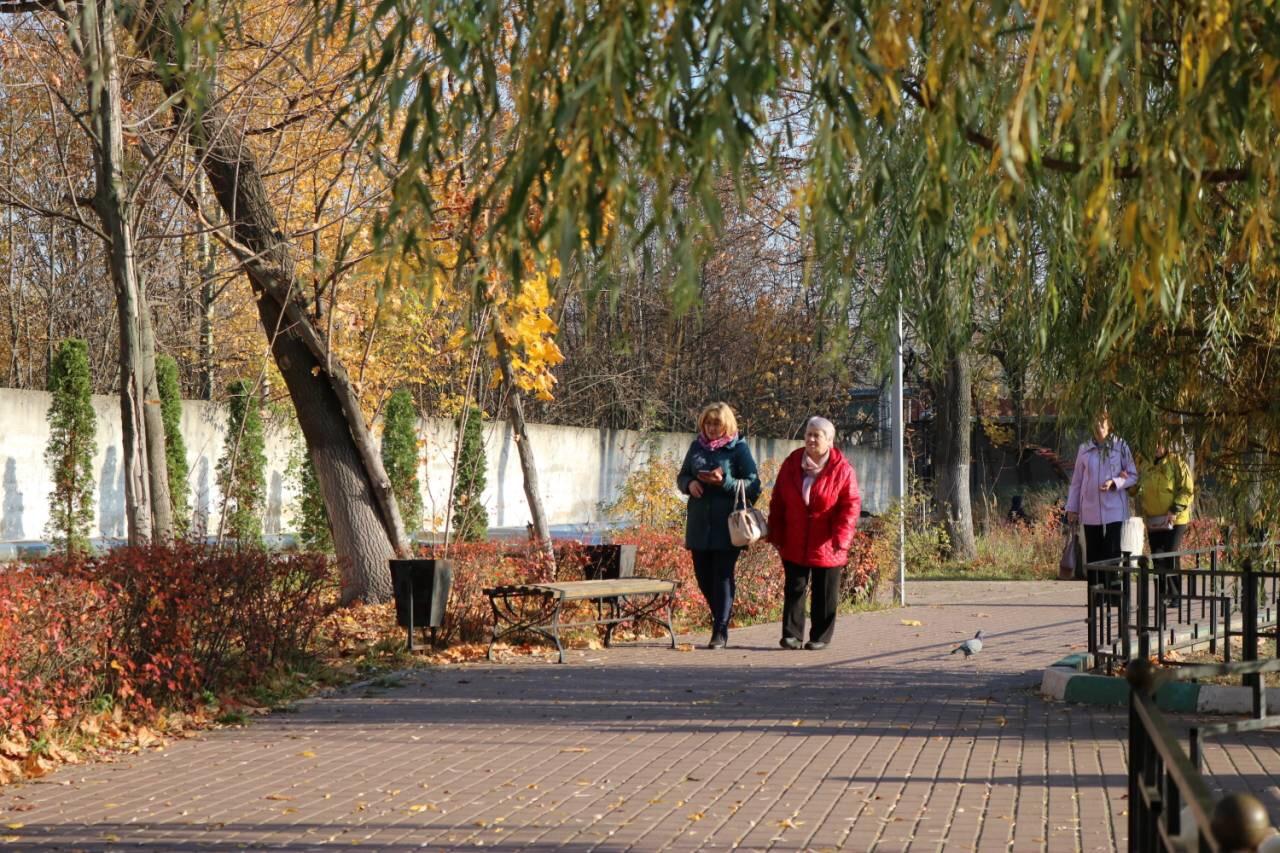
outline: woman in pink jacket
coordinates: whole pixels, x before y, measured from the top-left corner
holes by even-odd
[[[1095,417],[1092,426],[1092,440],[1081,445],[1077,454],[1066,506],[1068,524],[1083,523],[1085,543],[1085,561],[1090,562],[1119,558],[1122,526],[1129,515],[1127,488],[1137,483],[1138,474],[1131,450],[1123,439],[1113,434],[1109,413],[1104,411]],[[1104,580],[1101,572],[1089,571],[1087,581],[1091,586]]]

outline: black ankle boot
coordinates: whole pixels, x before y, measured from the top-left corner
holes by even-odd
[[[718,649],[725,648],[727,644],[727,631],[719,630],[714,630],[707,647],[709,649]]]

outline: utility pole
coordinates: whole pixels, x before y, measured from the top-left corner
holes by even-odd
[[[892,431],[892,443],[894,452],[893,477],[894,497],[898,504],[898,596],[900,606],[906,606],[905,583],[905,500],[906,495],[905,472],[904,437],[903,354],[901,301],[899,301],[895,323],[892,404],[893,408]]]

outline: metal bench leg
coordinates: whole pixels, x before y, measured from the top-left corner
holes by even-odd
[[[490,594],[489,599],[494,619],[491,633],[491,637],[486,654],[486,659],[492,661],[492,652],[499,634],[500,613],[496,601],[496,596]]]
[[[673,624],[673,615],[675,598],[673,594],[667,597],[666,609],[666,621],[665,625],[671,637],[671,648],[676,650],[677,644]]]
[[[610,648],[614,630],[620,623],[622,615],[622,607],[620,601],[624,596],[617,596],[609,600],[610,617],[610,621],[605,624],[605,628],[604,647]]]
[[[559,632],[560,622],[560,615],[563,601],[557,600],[552,616],[551,625],[551,637],[555,643],[559,656],[558,663],[564,663],[564,649],[561,641]]]

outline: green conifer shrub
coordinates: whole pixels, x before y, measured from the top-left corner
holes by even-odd
[[[54,486],[50,494],[50,511],[46,534],[55,549],[72,553],[87,553],[89,545],[88,537],[94,517],[94,494],[93,457],[97,449],[96,416],[91,403],[92,387],[86,341],[79,339],[67,339],[60,344],[50,367],[48,385],[53,397],[47,415],[50,431],[44,459],[51,472]]]

